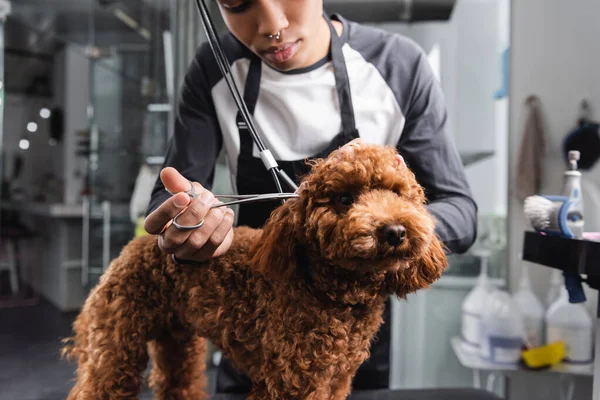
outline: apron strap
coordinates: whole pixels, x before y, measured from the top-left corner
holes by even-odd
[[[328,15],[325,12],[323,15],[329,27],[331,34],[331,44],[330,49],[331,57],[334,69],[334,73],[338,98],[340,104],[342,127],[343,133],[350,134],[356,130],[355,125],[355,120],[349,81],[346,65],[343,53],[341,40]]]
[[[262,66],[260,58],[256,56],[253,56],[250,61],[248,74],[247,75],[243,98],[250,115],[254,116],[254,113],[258,98],[260,89],[261,73]],[[236,118],[236,119],[240,140],[240,150],[247,153],[252,154],[253,144],[252,137],[239,109]]]
[[[329,27],[331,35],[330,54],[332,60],[341,116],[342,128],[342,132],[326,150],[334,149],[354,138],[358,137],[356,127],[348,74],[342,48],[342,42],[329,17],[326,13],[322,13]],[[249,112],[253,116],[259,95],[262,69],[262,62],[260,58],[252,55],[250,63],[243,97]],[[239,111],[236,118],[240,139],[240,153],[252,154],[254,146],[250,133]]]

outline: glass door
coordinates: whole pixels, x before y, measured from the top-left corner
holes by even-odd
[[[145,234],[141,228],[151,190],[158,173],[169,132],[170,99],[167,82],[170,56],[164,56],[170,47],[169,38],[170,15],[168,0],[137,0],[101,8],[93,1],[90,6],[89,25],[90,29],[86,53],[89,58],[89,129],[80,136],[80,150],[86,157],[87,163],[83,202],[84,211],[83,264],[82,285],[92,287],[124,245],[136,235]]]
[[[5,99],[4,92],[5,94],[4,75],[4,24],[7,16],[10,11],[10,3],[5,0],[0,0],[0,177],[4,177],[4,156],[3,158],[4,150],[3,142],[4,144],[4,107]],[[2,185],[0,185],[0,208],[2,205],[2,200],[3,196],[2,189]],[[0,219],[0,227],[2,223]]]

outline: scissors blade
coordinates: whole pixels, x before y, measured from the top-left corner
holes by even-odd
[[[238,199],[233,201],[213,205],[211,208],[221,207],[230,205],[246,203],[261,202],[284,199],[295,198],[300,196],[296,193],[273,193],[269,194],[245,195],[217,195],[214,197],[221,198],[229,198]]]
[[[242,195],[233,194],[229,195],[215,195],[216,198],[220,198],[237,199],[244,199],[253,198],[266,195],[271,195],[269,194],[252,194]]]

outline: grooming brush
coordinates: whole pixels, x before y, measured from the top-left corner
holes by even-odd
[[[571,229],[569,222],[578,221],[584,221],[575,202],[568,197],[564,196],[544,196],[534,195],[525,199],[524,206],[524,212],[531,225],[536,231],[552,236],[560,236],[571,239],[575,239],[575,235]],[[564,283],[569,295],[569,301],[572,303],[582,303],[586,301],[585,293],[583,290],[580,274],[563,271],[565,281]]]
[[[550,235],[556,236],[558,235],[570,238],[575,237],[569,226],[568,221],[573,203],[567,196],[546,196],[534,195],[525,199],[524,206],[524,212],[531,225],[536,231]]]

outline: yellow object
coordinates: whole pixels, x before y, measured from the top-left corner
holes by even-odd
[[[531,368],[551,367],[558,364],[566,357],[566,346],[564,342],[560,341],[558,342],[554,342],[544,346],[538,347],[528,350],[522,352],[522,357],[526,365]]]
[[[143,217],[139,217],[137,220],[137,222],[135,228],[135,237],[143,236],[148,235],[148,234],[144,228],[144,224],[145,218]]]

